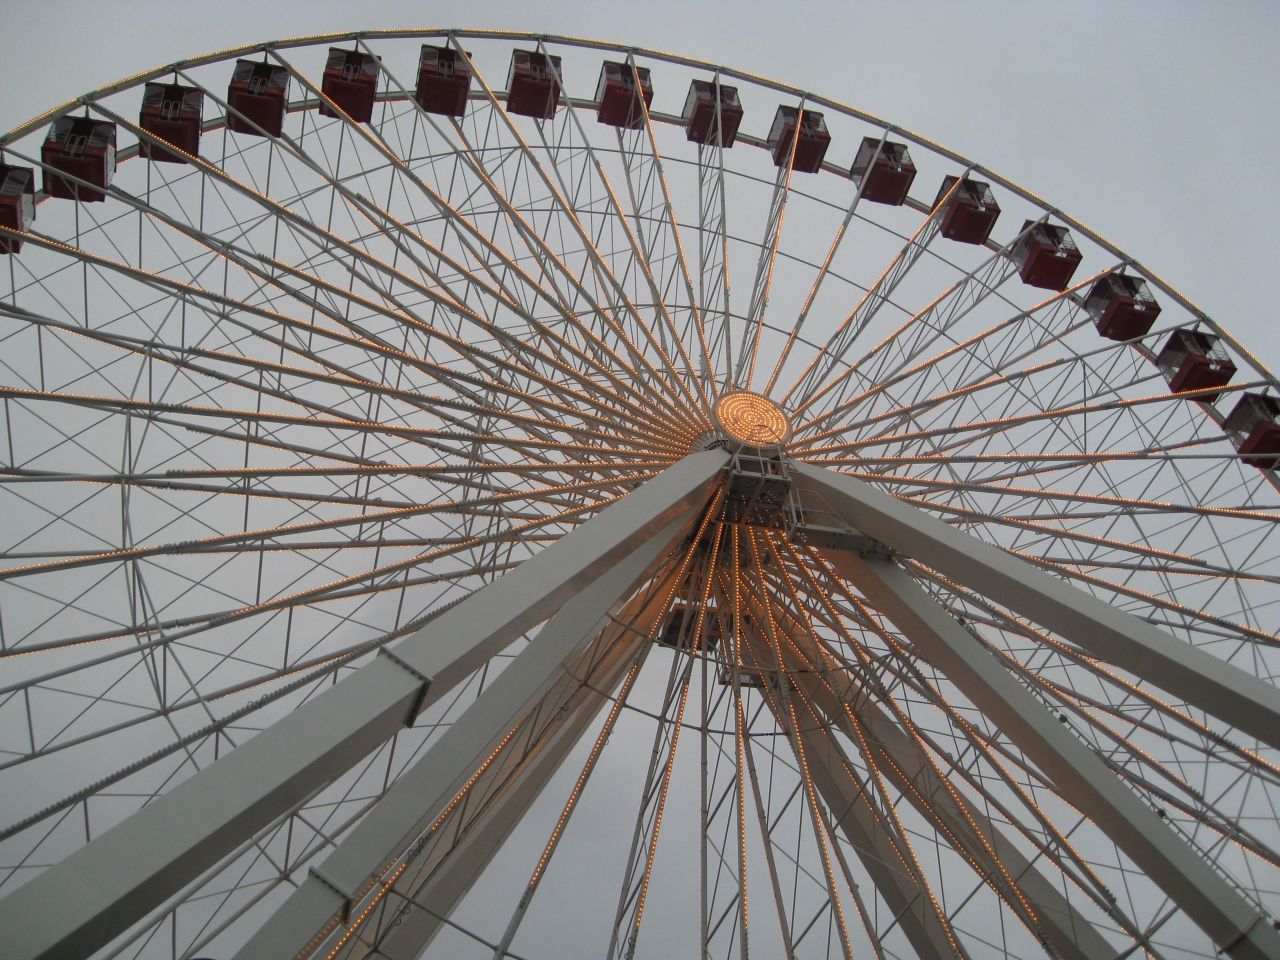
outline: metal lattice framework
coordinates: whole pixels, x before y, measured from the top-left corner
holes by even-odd
[[[0,163],[45,168],[40,143],[58,118],[80,114],[117,125],[119,167],[103,203],[38,197],[36,222],[0,233],[23,250],[0,258],[0,798],[0,911],[9,957],[747,956],[816,957],[1280,958],[1280,723],[1276,475],[1239,453],[1222,421],[1241,393],[1280,394],[1274,379],[1242,346],[1147,268],[1001,175],[847,105],[756,76],[664,53],[571,38],[474,31],[376,31],[255,44],[142,73],[57,108],[0,138]],[[144,84],[173,81],[199,90],[206,108],[198,157],[155,163],[138,150],[160,142],[137,122]],[[1174,330],[1212,332],[1239,370],[1227,386],[1173,393],[1153,358]],[[1083,302],[1099,278],[1143,277],[1163,307],[1151,331],[1122,342],[1101,337]],[[1027,221],[1069,227],[1083,262],[1064,291],[1025,286],[1011,256]],[[1004,212],[986,244],[946,240],[933,194],[944,176],[989,180]],[[470,100],[459,119],[426,112],[413,97],[418,48],[426,42],[471,58]],[[735,86],[746,114],[732,148],[691,142],[678,108],[692,79]],[[292,92],[279,136],[227,105],[236,58],[285,68]],[[845,166],[864,137],[880,152],[908,141],[919,173],[905,204],[871,203]],[[330,45],[379,57],[373,120],[359,124],[320,90]],[[562,107],[542,121],[509,110],[506,71],[513,47],[551,55]],[[628,128],[600,122],[590,87],[604,59],[651,75],[656,96]],[[778,105],[823,113],[832,149],[812,175],[766,137]]]

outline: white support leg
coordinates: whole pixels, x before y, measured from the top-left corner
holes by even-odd
[[[630,605],[606,629],[597,650],[600,659],[593,666],[583,660],[547,698],[559,704],[563,717],[552,734],[515,768],[494,771],[495,781],[503,784],[498,795],[487,802],[483,813],[470,823],[451,849],[423,853],[434,858],[425,881],[411,894],[413,901],[395,924],[379,938],[376,951],[380,960],[417,960],[444,922],[478,877],[602,709],[607,705],[646,643],[651,626],[666,610],[660,594],[647,604]],[[522,899],[519,909],[527,907]]]
[[[820,726],[801,712],[797,731],[813,786],[829,810],[832,821],[853,848],[874,884],[903,930],[920,960],[954,960],[968,957],[960,945],[952,941],[930,904],[927,893],[915,877],[903,866],[902,841],[894,826],[879,815],[872,805],[869,785],[854,779],[854,768],[832,734],[831,726]],[[768,664],[775,658],[757,640],[754,655],[757,663]],[[790,722],[775,710],[775,719],[780,730],[789,730]],[[798,684],[814,675],[805,672],[794,676]],[[768,700],[771,710],[777,706],[777,698]]]
[[[782,650],[783,660],[799,693],[831,727],[843,727],[852,739],[846,709],[855,716],[876,755],[868,758],[916,810],[945,834],[957,838],[960,847],[977,864],[982,876],[990,878],[1011,910],[1046,943],[1051,955],[1067,960],[1093,960],[1114,955],[1114,949],[1062,894],[1055,882],[1024,856],[1016,844],[976,805],[959,792],[949,791],[914,739],[873,698],[869,690],[838,663],[801,623],[780,610],[773,612],[786,645]]]
[[[729,459],[721,450],[688,456],[525,563],[434,620],[345,679],[1,900],[0,919],[10,960],[42,960],[90,954],[148,914],[170,894],[218,863],[245,839],[287,813],[388,738],[494,654],[551,614],[670,522],[691,519],[707,501],[712,484]]]
[[[1220,951],[1238,960],[1277,960],[1280,956],[1280,935],[1224,878],[1110,770],[1097,754],[1054,718],[1053,714],[1006,670],[898,564],[882,559],[864,559],[849,551],[826,551],[838,570],[902,631],[919,655],[942,672],[1014,742],[1038,768],[1053,780],[1065,800],[1091,820],[1215,941]]]
[[[276,960],[309,950],[340,923],[347,922],[355,908],[432,822],[446,810],[472,777],[501,746],[507,734],[544,697],[609,616],[668,553],[686,525],[678,519],[607,570],[603,576],[570,599],[452,726],[411,766],[322,862],[310,869],[309,875],[235,956],[237,960]]]
[[[1113,955],[1115,950],[1088,920],[1079,914],[1050,878],[1037,869],[981,809],[958,792],[949,792],[912,738],[844,672],[827,668],[823,675],[834,689],[829,689],[810,672],[802,669],[793,674],[796,684],[832,726],[842,722],[842,704],[847,704],[862,726],[871,745],[881,756],[870,759],[924,818],[958,840],[964,851],[1000,891],[1003,899],[1045,941],[1053,954],[1066,960],[1092,960]]]
[[[859,532],[906,556],[919,559],[930,568],[1041,625],[1102,660],[1114,664],[1276,748],[1280,748],[1280,689],[1152,626],[1028,564],[858,480],[809,464],[790,464],[794,486],[804,496],[819,498]]]

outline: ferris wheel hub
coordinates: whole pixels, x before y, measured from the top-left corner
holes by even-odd
[[[743,446],[757,448],[782,447],[792,436],[792,426],[785,412],[775,401],[752,391],[738,390],[722,394],[714,407],[714,417],[717,425],[729,439]]]

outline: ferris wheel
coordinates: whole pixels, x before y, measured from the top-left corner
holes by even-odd
[[[227,50],[138,74],[57,107],[0,138],[0,865],[7,957],[647,957],[1280,958],[1280,537],[1280,387],[1248,350],[1147,267],[999,173],[856,108],[755,75],[656,50],[534,34],[435,30],[318,35]]]

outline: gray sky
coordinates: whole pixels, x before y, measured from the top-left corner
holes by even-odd
[[[1280,364],[1270,280],[1280,242],[1280,205],[1273,181],[1280,140],[1275,91],[1280,87],[1280,7],[1257,0],[1217,3],[1184,0],[904,2],[778,4],[710,2],[587,3],[563,1],[471,3],[349,2],[269,3],[227,0],[214,4],[64,0],[35,4],[3,0],[7,15],[0,47],[6,80],[0,87],[0,127],[7,129],[61,101],[141,69],[206,51],[260,40],[369,26],[488,26],[572,34],[680,52],[765,74],[853,104],[952,147],[1028,187],[1107,237],[1183,291],[1274,368]]]

